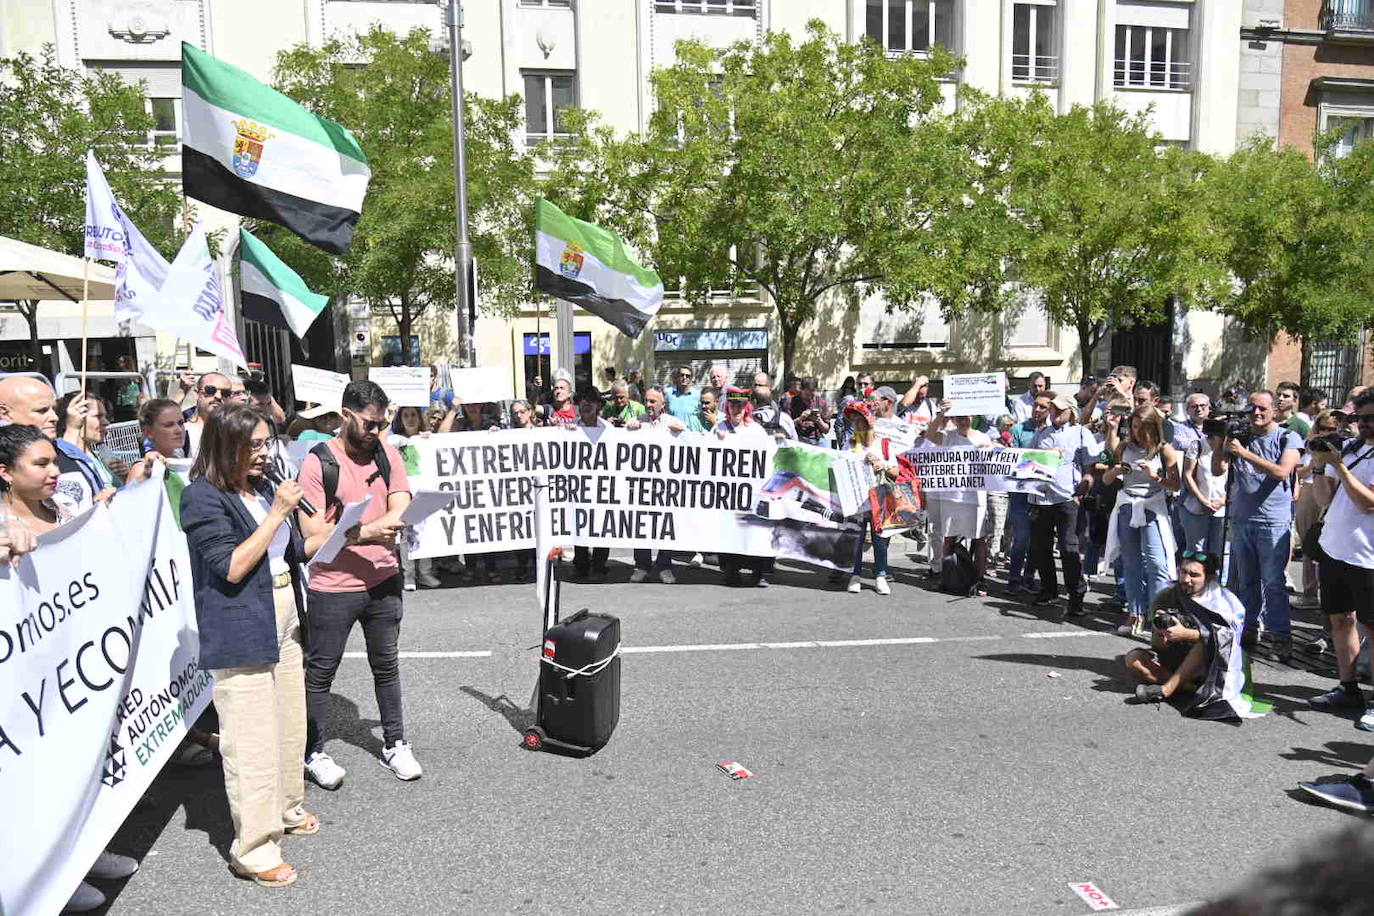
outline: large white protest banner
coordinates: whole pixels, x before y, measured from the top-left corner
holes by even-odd
[[[420,473],[411,481],[413,487],[455,491],[455,500],[422,523],[413,557],[420,558],[534,547],[534,480],[537,474],[548,478],[552,532],[558,544],[712,551],[758,555],[774,555],[773,524],[755,511],[770,470],[775,446],[772,438],[736,436],[723,440],[711,435],[623,429],[571,428],[447,434],[411,441],[419,456]]]
[[[954,374],[944,377],[944,398],[951,401],[948,416],[995,416],[1007,413],[1006,392],[1006,378],[1004,372]]]
[[[920,489],[925,491],[946,490],[967,490],[1032,492],[1038,490],[1045,481],[1050,480],[1063,459],[1057,452],[998,447],[986,448],[955,447],[951,448],[923,447],[904,453],[913,464]]]
[[[112,503],[100,503],[80,518],[42,537],[38,550],[21,558],[18,568],[0,564],[0,806],[6,825],[0,834],[0,911],[8,916],[46,916],[60,911],[83,876],[171,755],[211,697],[211,677],[198,666],[198,644],[187,543],[175,523],[160,473],[153,480],[127,486]]]
[[[291,371],[296,400],[339,410],[343,392],[350,380],[347,375],[314,367],[292,364]]]
[[[430,404],[430,393],[429,370],[425,367],[369,367],[367,378],[382,387],[394,407],[414,406],[425,408]]]
[[[512,400],[516,397],[511,373],[506,367],[498,366],[488,367],[450,368],[451,387],[455,395],[465,403],[491,403]]]

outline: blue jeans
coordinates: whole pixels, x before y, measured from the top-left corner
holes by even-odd
[[[1009,516],[1011,524],[1011,539],[1009,554],[1008,585],[1027,584],[1034,580],[1034,568],[1026,569],[1030,545],[1032,526],[1029,510],[1029,495],[1024,493],[1011,493],[1009,497]]]
[[[1146,511],[1147,524],[1135,529],[1130,524],[1132,506],[1124,505],[1117,509],[1116,528],[1125,582],[1128,614],[1143,618],[1149,613],[1154,595],[1168,587],[1173,564],[1174,544],[1164,542],[1162,527],[1155,512]]]
[[[1277,524],[1233,519],[1231,529],[1230,587],[1244,605],[1246,616],[1245,627],[1248,636],[1260,620],[1276,638],[1290,638],[1290,605],[1286,590],[1285,571],[1290,555],[1290,526],[1287,522]]]
[[[1198,515],[1185,508],[1180,508],[1179,513],[1183,535],[1183,549],[1187,551],[1205,551],[1220,557],[1223,545],[1224,516]]]
[[[638,569],[659,571],[670,568],[676,555],[674,551],[664,550],[658,551],[657,556],[651,560],[652,552],[647,549],[633,549],[634,566]]]
[[[875,577],[887,577],[889,573],[888,560],[890,538],[874,533],[871,538],[874,557],[873,564]],[[865,534],[871,532],[871,523],[865,522],[857,541],[853,572],[853,576],[861,576],[862,572]]]

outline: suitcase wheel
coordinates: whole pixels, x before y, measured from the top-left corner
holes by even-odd
[[[533,751],[542,750],[544,743],[545,735],[541,728],[533,726],[526,729],[523,735],[522,746],[529,750]]]

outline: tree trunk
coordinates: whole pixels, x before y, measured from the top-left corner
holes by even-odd
[[[780,396],[781,386],[793,373],[796,338],[799,330],[800,321],[791,317],[779,306],[778,311],[779,321],[782,337],[782,362],[781,371],[774,375],[774,391],[775,397]]]
[[[398,320],[398,331],[400,335],[400,347],[403,366],[410,366],[412,361],[411,342],[411,331],[414,321],[408,301],[403,298],[401,305],[401,313]]]
[[[1080,377],[1085,376],[1092,373],[1092,353],[1098,342],[1098,337],[1095,333],[1095,324],[1081,318],[1076,324],[1079,339],[1080,361]]]
[[[44,369],[41,346],[38,331],[37,313],[39,301],[25,300],[18,303],[19,309],[28,324],[30,339],[30,352],[35,371],[43,373]]]

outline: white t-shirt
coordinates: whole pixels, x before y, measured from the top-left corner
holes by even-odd
[[[189,422],[185,425],[186,441],[184,450],[189,456],[194,457],[198,456],[199,452],[199,445],[204,429],[204,423],[193,423]]]
[[[274,576],[289,572],[289,565],[285,559],[285,555],[289,542],[289,523],[284,522],[278,526],[268,547],[267,554],[270,572]],[[269,512],[271,505],[265,498],[259,495],[239,494],[250,514],[257,523],[261,524]]]
[[[1340,486],[1325,516],[1325,521],[1319,545],[1331,557],[1361,568],[1374,568],[1374,513],[1362,513],[1344,487]],[[1374,445],[1362,444],[1351,454],[1346,455],[1343,462],[1357,480],[1366,486],[1374,485]],[[1334,469],[1328,466],[1327,475],[1336,476]]]
[[[966,437],[955,430],[946,431],[943,436],[943,446],[953,448],[992,447],[992,441],[987,434],[971,428]],[[955,490],[937,491],[939,498],[946,503],[955,503],[986,504],[986,491],[966,489]]]
[[[1211,473],[1212,461],[1212,448],[1209,440],[1203,438],[1189,445],[1186,457],[1197,461],[1192,478],[1200,491],[1210,500],[1224,500],[1226,493],[1226,475],[1215,475]],[[1226,514],[1226,505],[1214,512],[1210,512],[1205,509],[1185,484],[1183,505],[1186,510],[1196,515],[1209,515],[1220,517]]]

